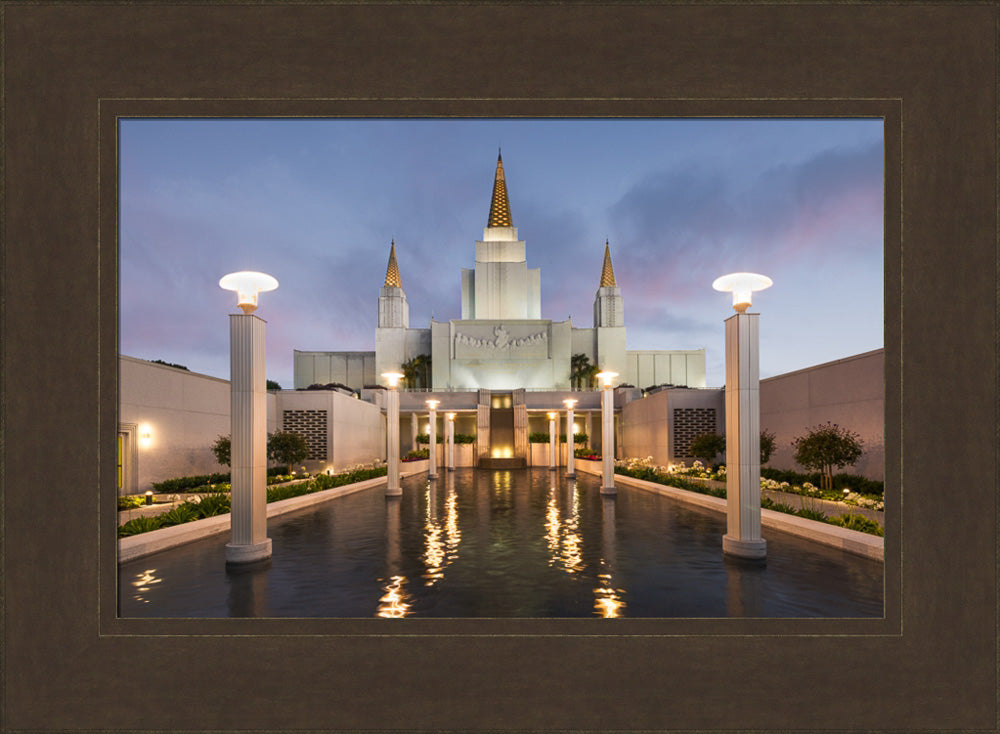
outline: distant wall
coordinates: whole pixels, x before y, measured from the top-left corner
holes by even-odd
[[[327,384],[333,382],[341,383],[359,391],[366,385],[375,384],[376,380],[375,369],[375,352],[322,352],[293,350],[294,388],[305,388],[313,384]]]
[[[229,467],[217,463],[211,448],[218,435],[230,435],[230,381],[120,355],[120,393],[119,430],[123,437],[124,478],[122,493],[142,492],[150,488],[152,483],[176,477],[229,471]],[[311,471],[340,470],[351,465],[385,457],[384,419],[378,406],[337,391],[286,391],[267,393],[267,431],[295,430],[305,436],[316,458],[302,462]],[[324,427],[321,435],[317,435],[319,425]]]
[[[724,433],[724,393],[717,389],[692,389],[679,388],[662,390],[622,406],[622,453],[624,458],[643,458],[651,456],[656,463],[664,465],[679,461],[692,462],[688,451],[692,437],[704,433]]]
[[[385,458],[384,420],[378,406],[334,390],[309,390],[305,391],[282,391],[277,394],[277,421],[282,429],[297,432],[304,436],[310,448],[310,458],[301,463],[311,472],[340,471],[354,464],[368,463],[377,458]]]
[[[175,477],[228,471],[228,467],[218,464],[210,448],[218,436],[230,434],[230,381],[120,355],[120,399],[119,418],[120,430],[126,433],[125,457],[126,461],[124,493],[146,491],[152,483]],[[269,392],[267,399],[268,409],[268,431],[274,430],[275,395]]]
[[[865,453],[856,465],[839,470],[878,480],[884,479],[884,350],[880,349],[766,379],[760,381],[761,427],[775,433],[777,449],[767,466],[782,469],[803,470],[794,462],[791,443],[794,438],[805,434],[807,428],[830,421],[858,433],[864,442]]]

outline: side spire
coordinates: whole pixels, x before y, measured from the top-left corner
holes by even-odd
[[[493,191],[487,227],[512,227],[512,222],[502,162],[502,156],[498,150],[498,158]]]
[[[401,283],[395,254],[394,247],[394,238],[392,241],[385,279],[384,287],[401,287]]]
[[[606,238],[606,247],[600,285],[600,287],[612,287],[616,286],[615,276],[614,274],[608,240]]]

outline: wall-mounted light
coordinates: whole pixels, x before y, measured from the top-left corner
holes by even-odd
[[[765,289],[774,284],[769,277],[754,273],[738,272],[724,275],[716,279],[712,285],[716,291],[730,291],[733,295],[733,307],[736,312],[743,313],[752,303],[752,292]]]
[[[139,444],[141,448],[145,449],[150,447],[152,443],[152,433],[151,426],[147,423],[145,423],[140,425],[138,433],[139,433]]]
[[[239,271],[223,276],[218,283],[223,289],[236,291],[238,296],[238,305],[245,314],[252,314],[257,309],[259,293],[276,289],[279,282],[273,277],[264,273],[252,271]]]

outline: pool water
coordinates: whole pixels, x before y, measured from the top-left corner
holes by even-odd
[[[254,568],[227,571],[223,555],[228,533],[126,563],[119,566],[119,613],[121,617],[465,617],[882,617],[883,604],[883,564],[764,528],[768,554],[766,564],[736,561],[722,556],[725,516],[624,485],[612,499],[600,494],[600,478],[581,474],[574,480],[546,469],[496,470],[459,469],[430,481],[425,474],[403,480],[403,497],[386,499],[383,487],[363,491],[271,520],[267,530],[273,546],[272,560]]]

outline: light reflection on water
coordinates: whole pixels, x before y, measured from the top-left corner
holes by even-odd
[[[236,571],[224,569],[225,536],[207,539],[119,567],[120,616],[421,617],[723,617],[728,616],[809,617],[882,616],[882,565],[764,529],[768,544],[767,565],[739,564],[724,559],[720,548],[725,516],[681,505],[651,493],[620,486],[618,496],[601,496],[599,478],[581,474],[574,481],[547,469],[511,471],[459,469],[429,481],[426,475],[404,480],[402,498],[385,498],[383,488],[364,491],[276,519],[268,525],[274,554],[269,564]]]

